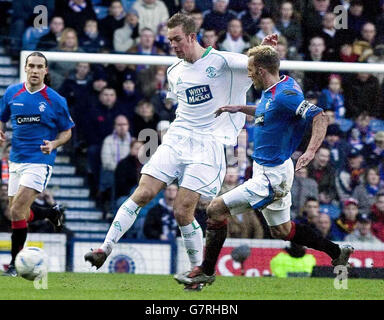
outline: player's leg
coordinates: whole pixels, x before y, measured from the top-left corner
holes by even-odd
[[[15,196],[10,198],[10,212],[12,220],[11,225],[12,229],[11,242],[11,259],[10,266],[8,270],[8,275],[14,276],[17,273],[14,273],[14,265],[17,254],[21,251],[24,246],[27,236],[28,225],[27,222],[29,218],[30,212],[30,207],[33,202],[38,195],[38,191],[24,186],[20,186]]]
[[[281,239],[294,242],[294,243],[324,252],[331,257],[333,265],[347,265],[349,256],[353,253],[354,249],[348,245],[340,246],[325,238],[319,233],[309,226],[305,224],[301,224],[290,221],[290,209],[286,208],[282,210],[272,210],[267,208],[262,211],[264,216],[270,228],[271,234],[274,238]]]
[[[227,218],[232,214],[237,214],[249,209],[250,205],[245,193],[244,192],[246,184],[244,184],[212,200],[207,209],[208,221],[207,219],[206,241],[204,259],[201,265],[194,268],[190,271],[181,273],[175,275],[175,280],[181,283],[189,285],[198,283],[209,284],[213,283],[215,279],[215,266],[227,235]]]
[[[146,174],[143,174],[135,191],[119,208],[103,243],[99,249],[89,252],[85,256],[85,260],[90,262],[92,265],[97,267],[97,269],[101,267],[110,253],[112,252],[114,246],[120,239],[131,227],[134,223],[142,207],[148,203],[165,187],[166,183],[158,179]]]
[[[181,234],[186,250],[192,268],[201,264],[203,255],[203,233],[201,227],[194,216],[196,207],[201,195],[198,193],[182,187],[180,187],[177,193],[174,205],[174,216],[181,232]]]

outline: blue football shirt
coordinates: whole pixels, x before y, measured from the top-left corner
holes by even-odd
[[[73,127],[74,123],[69,113],[68,107],[65,99],[52,89],[45,85],[42,89],[32,93],[26,88],[25,83],[21,83],[8,87],[0,103],[0,121],[7,122],[11,118],[12,130],[12,146],[10,156],[10,161],[18,163],[37,163],[53,165],[57,152],[55,148],[50,155],[42,153],[40,146],[44,144],[42,140],[55,140],[58,133],[69,129]]]
[[[297,148],[301,141],[307,127],[312,121],[313,117],[323,110],[305,100],[301,89],[294,79],[287,76],[282,76],[280,81],[264,91],[255,112],[254,145],[254,152],[252,157],[258,164],[266,166],[276,166],[285,162]]]

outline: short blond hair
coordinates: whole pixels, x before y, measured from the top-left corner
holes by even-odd
[[[273,74],[278,73],[280,65],[280,59],[278,53],[272,46],[266,45],[261,45],[249,49],[247,53],[248,57],[253,58],[253,63],[255,67],[261,67],[266,69],[269,73]]]

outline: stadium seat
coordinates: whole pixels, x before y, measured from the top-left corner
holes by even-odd
[[[340,129],[344,132],[346,132],[350,130],[354,123],[352,120],[348,119],[339,119],[338,122],[340,126]]]
[[[382,120],[376,119],[372,119],[369,125],[372,131],[375,132],[380,131],[384,131],[384,121]]]
[[[25,30],[25,31],[23,35],[22,42],[22,49],[25,50],[35,50],[39,41],[40,38],[48,33],[51,30],[48,28],[38,28],[30,27]]]
[[[102,6],[100,6],[96,5],[95,7],[94,5],[94,10],[96,14],[98,20],[101,20],[108,16],[108,7]]]

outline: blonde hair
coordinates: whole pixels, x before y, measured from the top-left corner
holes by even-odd
[[[248,50],[247,55],[251,58],[253,58],[253,63],[256,68],[259,67],[265,68],[269,73],[273,74],[278,73],[280,65],[280,59],[278,53],[272,46],[266,45],[261,45],[252,48]]]
[[[77,32],[72,28],[65,28],[63,31],[59,41],[59,45],[58,45],[60,50],[65,50],[65,42],[67,38],[68,33],[74,33],[76,39],[75,41],[75,45],[73,49],[73,51],[77,51],[78,49],[78,41]]]

